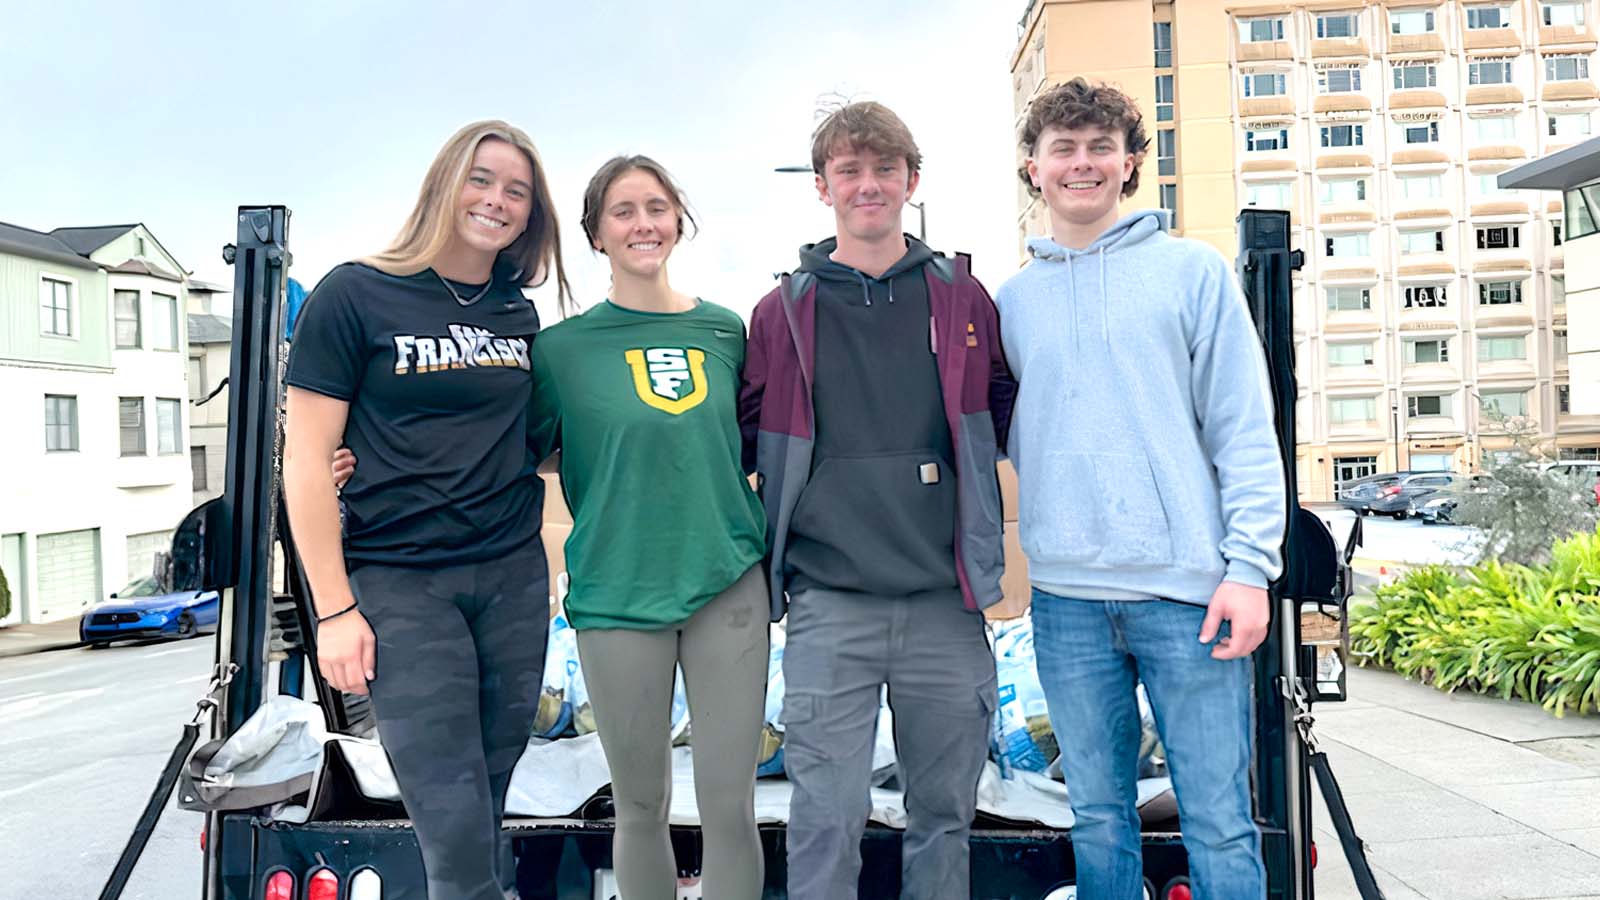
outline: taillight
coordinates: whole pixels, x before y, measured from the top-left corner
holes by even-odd
[[[268,877],[263,896],[263,900],[294,900],[295,884],[292,874],[284,870],[279,870]]]
[[[369,868],[361,870],[351,877],[347,900],[381,900],[382,894],[382,884],[381,879],[376,870]]]
[[[1192,900],[1192,891],[1187,881],[1178,881],[1169,886],[1167,890],[1165,900]]]
[[[1382,494],[1387,497],[1393,496],[1401,492],[1401,487],[1397,485],[1384,488]]]
[[[1318,863],[1318,854],[1317,847],[1314,841],[1310,844],[1310,863],[1312,868],[1315,869]]]
[[[332,870],[327,868],[321,868],[308,879],[306,900],[338,900],[339,890],[339,880]]]

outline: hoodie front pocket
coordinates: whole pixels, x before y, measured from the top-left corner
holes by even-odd
[[[1030,558],[1045,563],[1063,563],[1109,567],[1145,567],[1169,565],[1173,562],[1171,529],[1151,465],[1144,454],[1062,452],[1045,452],[1039,462],[1043,492],[1025,492],[1022,498],[1023,539]]]

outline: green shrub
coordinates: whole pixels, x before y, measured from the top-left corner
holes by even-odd
[[[1490,560],[1457,572],[1438,566],[1423,566],[1376,590],[1374,603],[1352,612],[1351,634],[1356,655],[1364,662],[1382,665],[1450,692],[1461,688],[1530,700],[1559,716],[1573,708],[1581,714],[1600,708],[1600,533],[1590,532],[1558,542],[1550,549],[1548,562],[1533,567]]]
[[[11,597],[11,591],[4,570],[0,568],[0,621],[10,615],[12,606]]]

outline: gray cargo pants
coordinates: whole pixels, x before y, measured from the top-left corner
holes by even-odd
[[[793,788],[788,830],[788,897],[792,900],[855,900],[861,863],[860,843],[870,808],[871,763],[881,687],[887,683],[894,724],[899,779],[905,794],[908,822],[902,843],[902,897],[908,900],[970,900],[968,835],[976,806],[977,783],[986,757],[996,690],[995,665],[980,615],[967,611],[954,591],[936,596],[890,597],[811,589],[790,597],[784,664],[785,767]]]
[[[423,857],[429,900],[504,900],[515,888],[511,854],[500,825],[510,777],[528,741],[540,693],[549,620],[547,560],[537,538],[527,547],[494,561],[432,569],[367,565],[350,574],[351,587],[376,637],[376,677],[369,686],[380,739],[390,760]]]

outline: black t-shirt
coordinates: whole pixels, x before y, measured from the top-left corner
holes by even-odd
[[[526,545],[537,534],[542,515],[543,485],[524,441],[532,381],[529,350],[539,323],[536,311],[513,282],[498,280],[475,302],[460,303],[431,268],[410,276],[396,276],[353,262],[330,271],[311,294],[297,324],[288,362],[287,384],[349,402],[345,439],[359,461],[354,475],[341,492],[346,506],[345,556],[352,569],[363,563],[423,566],[453,565],[495,559]],[[453,285],[461,300],[472,300],[482,286]]]

